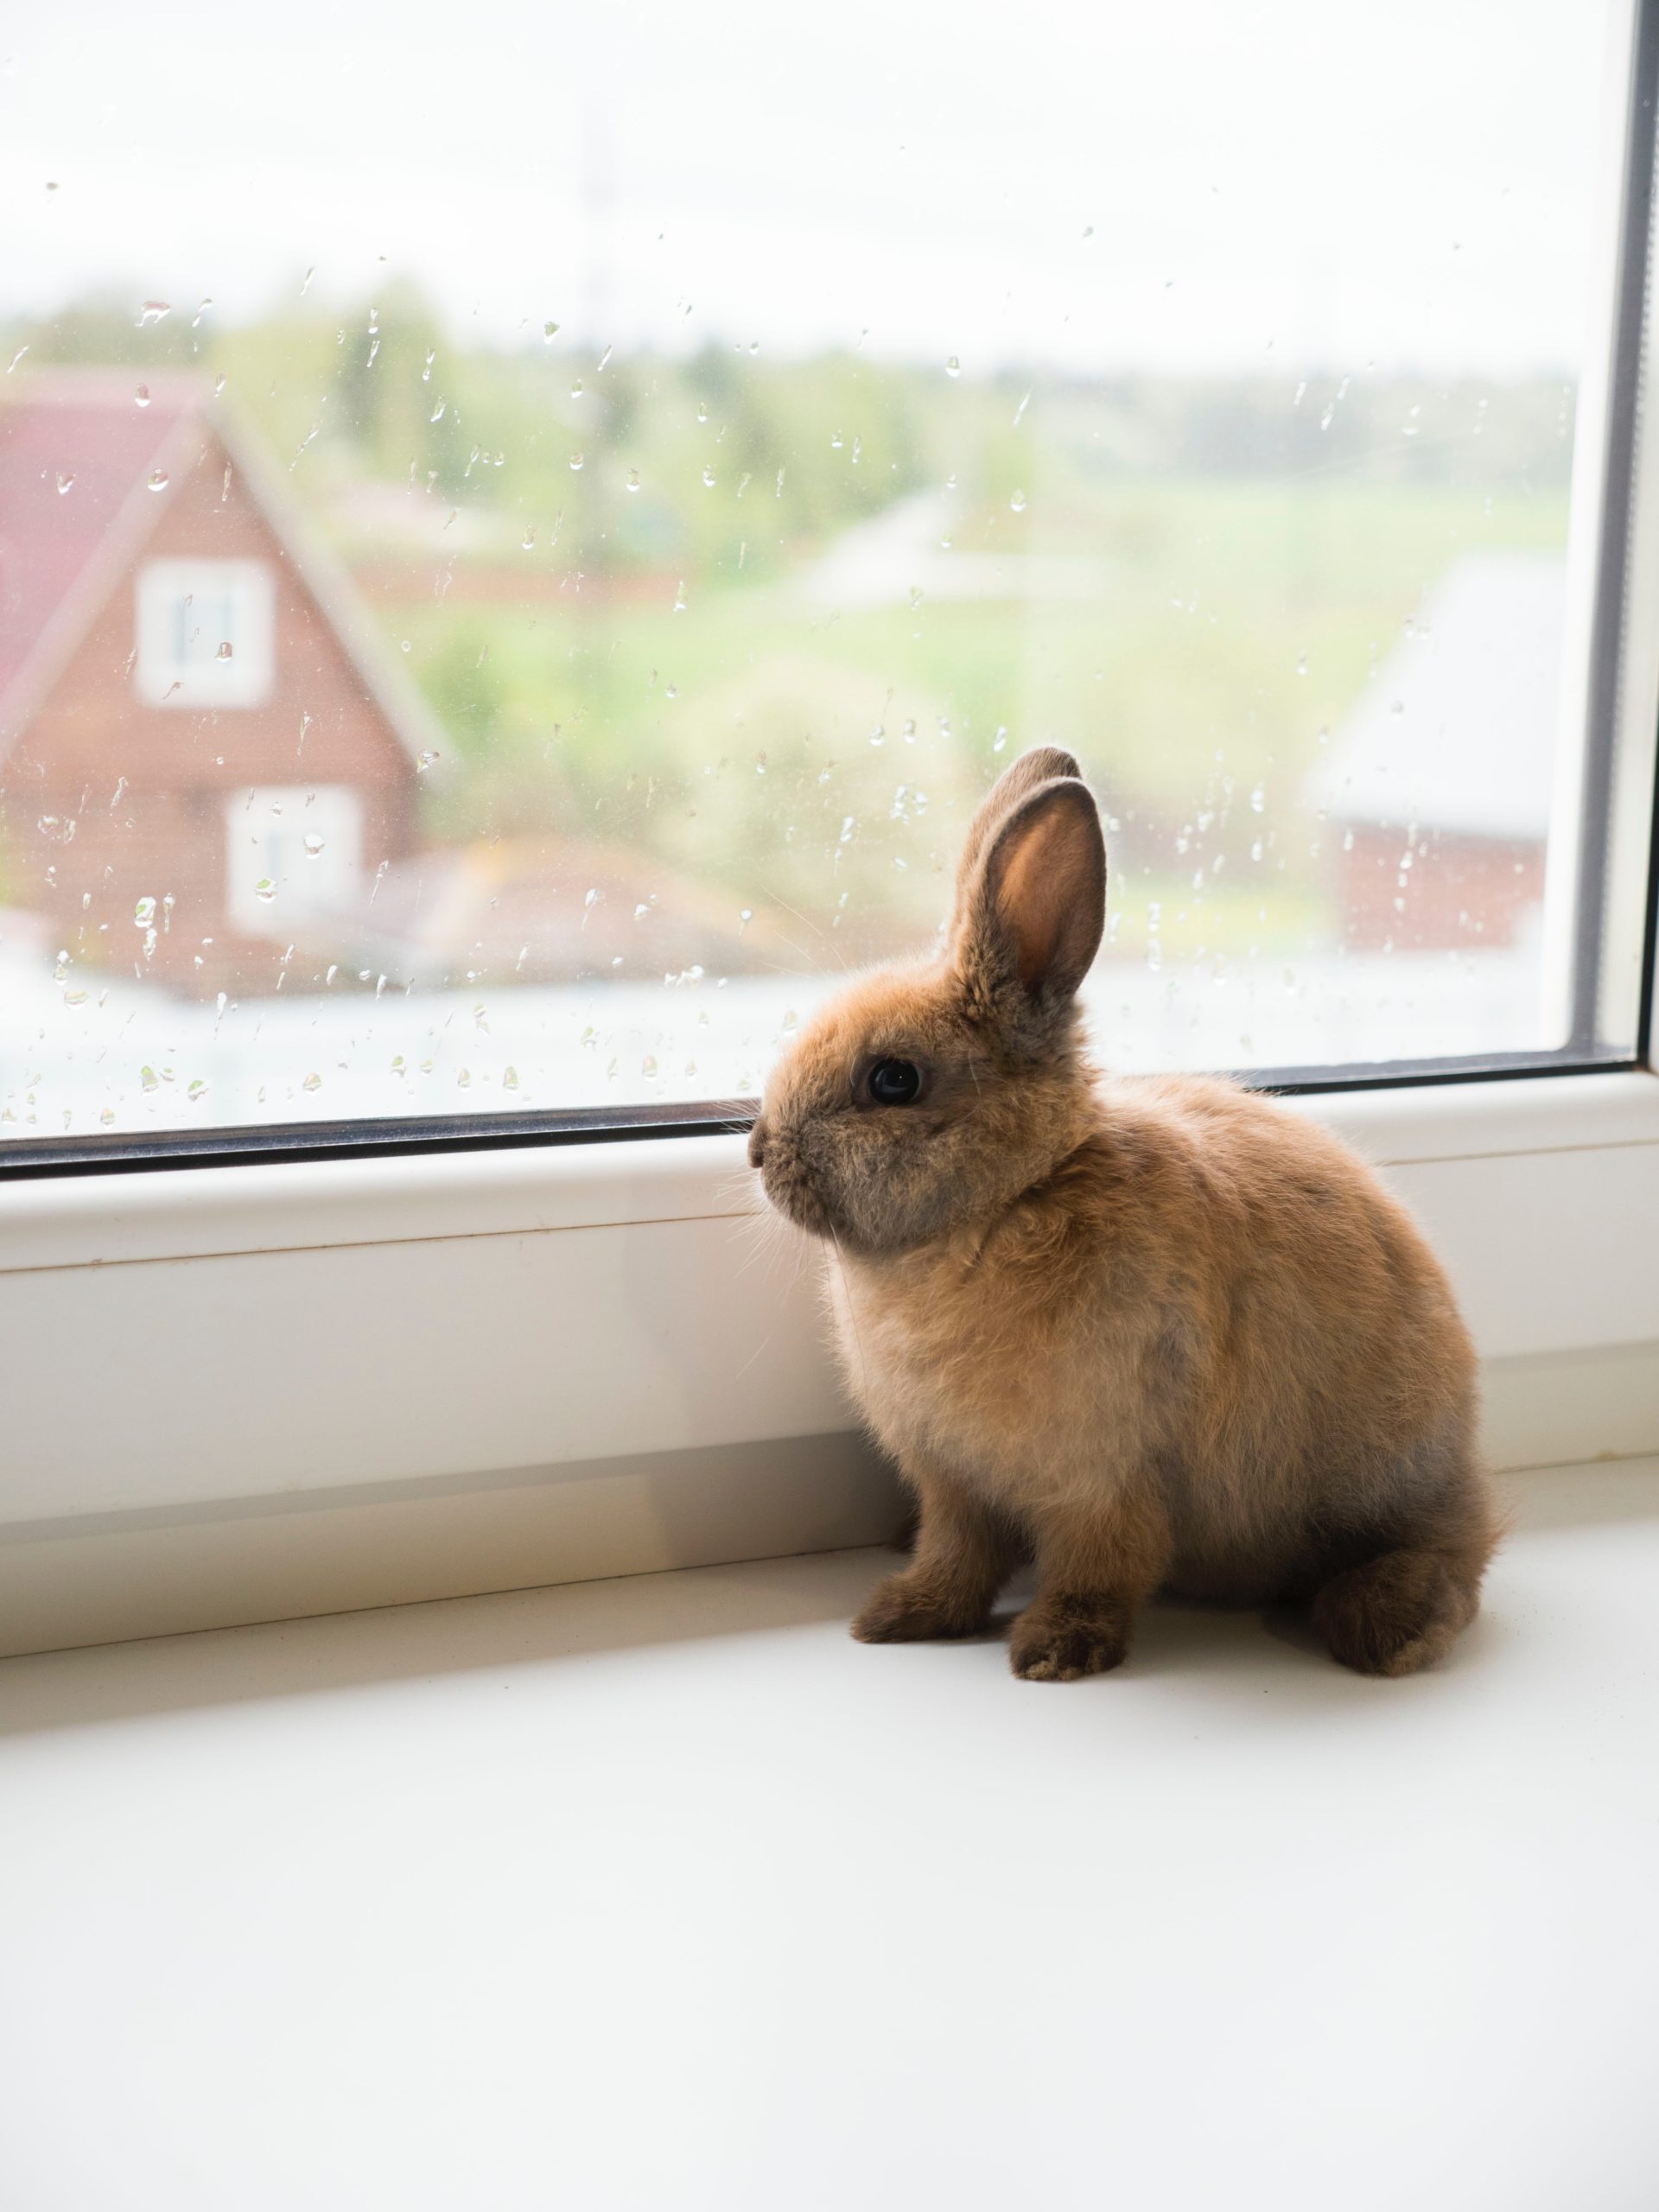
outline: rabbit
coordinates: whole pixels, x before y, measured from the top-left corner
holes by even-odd
[[[1446,1277],[1406,1211],[1340,1141],[1283,1105],[1222,1078],[1102,1076],[1086,1056],[1076,995],[1103,933],[1107,861],[1097,807],[1071,753],[1039,747],[1011,765],[972,821],[958,871],[954,913],[935,957],[854,978],[802,1031],[771,1075],[747,1148],[770,1204],[827,1244],[826,1282],[840,1363],[865,1420],[912,1491],[918,1508],[911,1563],[880,1585],[851,1628],[866,1643],[959,1637],[982,1631],[1013,1568],[1033,1562],[1036,1593],[1011,1632],[1012,1669],[1028,1681],[1071,1681],[1116,1668],[1127,1656],[1136,1609],[1156,1593],[1250,1605],[1303,1602],[1331,1655],[1362,1674],[1402,1676],[1440,1659],[1475,1613],[1498,1521],[1477,1452],[1475,1356]]]

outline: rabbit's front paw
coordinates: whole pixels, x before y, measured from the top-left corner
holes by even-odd
[[[1129,1650],[1130,1609],[1120,1599],[1099,1593],[1045,1595],[1035,1601],[1014,1624],[1009,1655],[1014,1673],[1025,1680],[1070,1681],[1110,1670],[1122,1663]]]
[[[903,1572],[890,1577],[880,1585],[852,1624],[851,1633],[856,1639],[869,1643],[927,1640],[969,1635],[983,1625],[984,1611],[977,1604]]]

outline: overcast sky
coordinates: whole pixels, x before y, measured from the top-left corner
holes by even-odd
[[[1573,371],[1583,349],[1604,124],[1605,0],[1109,0],[974,7],[864,0],[819,10],[775,0],[638,0],[638,4],[294,0],[282,6],[79,0],[73,6],[9,10],[0,77],[0,313],[46,310],[99,283],[240,318],[294,295],[311,266],[314,297],[359,302],[394,270],[418,276],[454,327],[506,340],[552,320],[600,343],[693,346],[713,337],[795,353],[835,343],[980,370],[1013,358],[1119,367]]]

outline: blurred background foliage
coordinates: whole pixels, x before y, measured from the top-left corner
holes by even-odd
[[[457,842],[537,833],[622,845],[747,904],[795,916],[806,965],[922,943],[941,915],[956,840],[978,792],[1004,760],[1032,742],[1060,741],[1081,754],[1110,813],[1116,947],[1259,951],[1329,940],[1328,871],[1294,796],[1306,770],[1452,560],[1479,546],[1564,543],[1573,391],[1558,379],[1449,385],[1395,377],[1072,377],[1010,368],[980,378],[842,352],[789,360],[723,342],[680,358],[616,355],[551,327],[505,349],[472,343],[406,282],[342,311],[305,301],[297,277],[281,314],[221,329],[210,306],[139,327],[129,301],[95,297],[6,339],[33,362],[199,370],[250,420],[339,550],[445,725],[449,751],[426,798],[431,837]]]

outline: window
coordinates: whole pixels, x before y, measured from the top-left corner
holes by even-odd
[[[359,795],[346,788],[257,788],[226,802],[227,906],[239,928],[267,938],[327,925],[329,916],[353,910],[361,878],[362,805]]]
[[[148,563],[139,573],[137,597],[137,663],[135,679],[137,696],[149,705],[180,709],[253,707],[264,703],[272,688],[274,647],[274,595],[270,571],[251,562],[159,560]]]
[[[1653,790],[1651,500],[1637,474],[1655,55],[1651,10],[1551,0],[1345,11],[1295,0],[1167,13],[1042,0],[1010,27],[923,4],[806,20],[741,0],[717,40],[664,0],[558,21],[486,0],[471,50],[513,58],[457,99],[450,18],[340,0],[321,75],[309,40],[162,0],[139,18],[109,13],[92,53],[47,10],[18,32],[4,142],[18,221],[0,304],[0,1148],[21,1158],[220,1128],[728,1113],[844,969],[930,943],[976,797],[1024,745],[1063,741],[1082,756],[1109,820],[1110,924],[1086,997],[1101,1055],[1119,1067],[1235,1068],[1284,1079],[1628,1064],[1639,1052]],[[207,119],[186,137],[111,131],[133,107]]]

